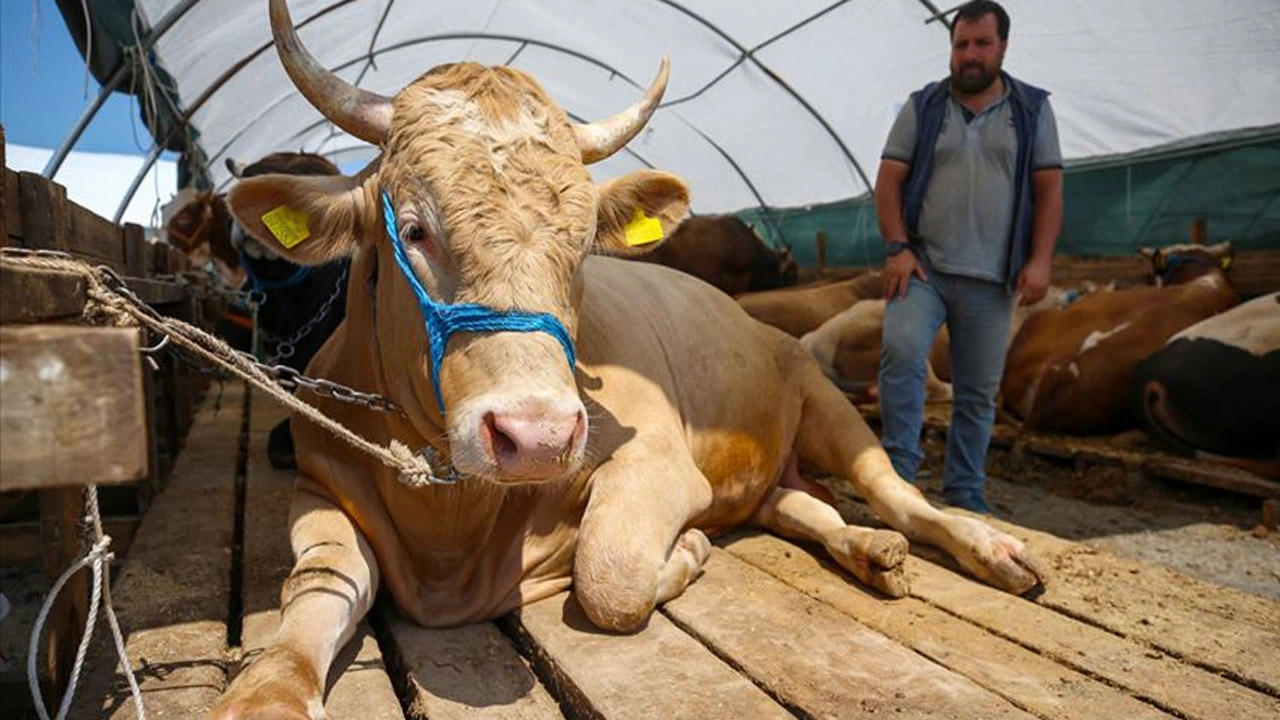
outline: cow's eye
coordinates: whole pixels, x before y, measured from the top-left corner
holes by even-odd
[[[426,233],[423,227],[415,222],[407,224],[404,230],[405,239],[411,242],[418,243],[423,242],[426,238]]]

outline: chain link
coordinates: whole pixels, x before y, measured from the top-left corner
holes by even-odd
[[[252,364],[272,378],[279,386],[292,391],[302,386],[320,395],[346,403],[361,405],[378,411],[402,413],[400,407],[384,396],[364,392],[325,379],[308,377],[290,367],[281,364],[260,362],[251,354],[241,351],[235,351],[244,360]],[[138,309],[160,322],[164,322],[165,318],[133,293],[122,278],[110,266],[100,265],[95,268],[104,274],[104,285],[114,293],[124,298]],[[60,259],[69,259],[68,255],[60,253]]]
[[[308,336],[327,318],[333,307],[344,293],[345,285],[348,275],[348,266],[343,268],[330,295],[325,301],[314,316],[286,340],[267,331],[259,329],[259,336],[265,342],[275,346],[275,353],[268,356],[267,362],[274,364],[281,360],[288,359],[294,355],[297,344]],[[265,301],[265,297],[258,304]]]

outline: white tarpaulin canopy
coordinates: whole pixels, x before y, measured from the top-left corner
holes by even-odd
[[[909,92],[948,73],[948,28],[932,16],[952,6],[924,0],[318,0],[293,0],[288,4],[302,40],[319,61],[360,86],[389,96],[434,65],[464,60],[511,65],[535,75],[573,118],[591,120],[611,115],[637,99],[666,54],[672,59],[671,79],[662,108],[626,151],[591,168],[599,180],[648,165],[672,171],[690,181],[696,213],[809,205],[862,195],[874,177],[887,131]],[[1051,91],[1065,159],[1070,163],[1262,132],[1280,128],[1280,3],[1275,0],[1006,0],[1013,27],[1004,69]],[[373,148],[333,128],[294,90],[271,47],[265,0],[208,0],[192,4],[154,45],[154,62],[171,76],[179,113],[188,113],[207,175],[216,188],[229,183],[226,157],[247,163],[275,150],[317,151],[348,167],[373,157]],[[185,3],[180,0],[135,0],[144,33]]]

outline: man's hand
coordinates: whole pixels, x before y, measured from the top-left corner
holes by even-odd
[[[1025,264],[1019,274],[1016,291],[1020,299],[1020,305],[1030,305],[1039,301],[1046,295],[1051,275],[1051,259],[1041,260],[1033,258]]]
[[[887,301],[895,296],[899,298],[905,297],[908,289],[910,276],[915,273],[923,282],[928,279],[924,269],[919,263],[913,251],[909,249],[905,249],[887,258],[884,274],[885,288],[884,297]]]

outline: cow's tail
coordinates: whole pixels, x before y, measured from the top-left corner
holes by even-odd
[[[1166,446],[1183,455],[1194,457],[1199,450],[1190,443],[1177,431],[1182,424],[1180,414],[1169,400],[1168,392],[1163,382],[1156,378],[1147,362],[1143,362],[1136,368],[1133,385],[1132,410],[1139,423],[1157,439]]]

